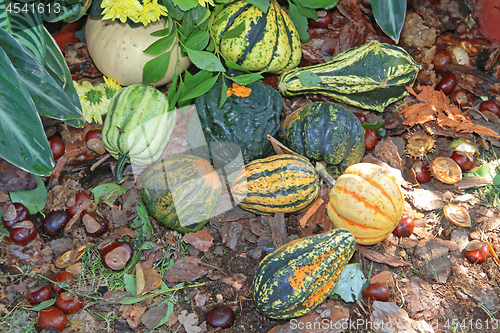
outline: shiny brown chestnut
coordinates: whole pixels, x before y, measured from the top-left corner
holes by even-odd
[[[385,284],[381,283],[372,283],[374,284],[370,284],[362,290],[362,296],[365,298],[380,301],[386,302],[390,300],[390,293],[388,289]]]
[[[393,231],[393,234],[398,237],[410,237],[413,233],[415,226],[415,224],[413,218],[407,214],[403,214],[403,215],[400,220],[396,227]]]
[[[230,306],[223,304],[224,305],[219,305],[212,308],[206,313],[206,319],[207,323],[213,327],[227,328],[233,325],[234,321],[234,312]]]
[[[460,106],[465,106],[469,104],[468,101],[468,97],[466,93],[462,90],[461,89],[457,89],[453,91],[449,94],[450,101],[451,100],[455,105]]]
[[[28,294],[28,299],[31,304],[36,305],[48,300],[52,299],[52,294],[51,290],[48,286],[44,286],[35,290]]]
[[[43,224],[43,228],[46,234],[52,237],[58,237],[62,231],[69,221],[69,214],[64,210],[55,210],[57,211],[52,211],[45,216]]]
[[[22,221],[27,220],[30,218],[30,214],[28,209],[22,204],[17,202],[11,204],[14,209],[13,213],[16,216],[7,216],[3,213],[2,218],[4,227],[8,230],[10,230],[15,223]]]
[[[418,182],[422,184],[430,181],[432,177],[428,162],[423,160],[418,160],[413,163],[412,168],[415,173],[415,176]]]
[[[378,137],[377,132],[374,131],[374,130],[367,128],[365,128],[365,150],[370,150],[374,149],[378,141],[377,139]]]
[[[471,170],[474,165],[475,161],[474,162],[474,157],[470,156],[470,155],[455,151],[454,151],[450,157],[452,159],[458,164],[462,171],[466,172],[470,170]]]
[[[21,221],[14,224],[10,230],[10,237],[11,241],[17,244],[22,245],[26,245],[35,239],[37,235],[37,231],[33,223],[28,220],[24,220],[26,221]]]
[[[493,113],[498,117],[500,117],[500,108],[498,104],[491,100],[487,100],[480,103],[479,108],[480,111],[488,111]]]
[[[88,236],[95,237],[99,237],[103,235],[108,229],[108,224],[106,220],[101,216],[95,212],[89,211],[84,211],[81,218],[82,222],[85,227],[85,231]]]
[[[362,125],[364,123],[367,122],[367,118],[363,113],[355,112],[354,114],[360,121]]]
[[[67,212],[71,217],[75,215],[77,213],[81,206],[85,201],[85,200],[90,199],[90,195],[84,192],[77,192],[74,197],[69,200],[66,204],[67,206]]]
[[[132,245],[128,242],[124,241],[120,241],[109,245],[104,248],[101,252],[101,261],[104,266],[109,269],[117,271],[122,270],[130,261],[133,255],[134,251]]]
[[[57,297],[55,302],[55,306],[61,310],[66,314],[72,314],[77,312],[81,309],[83,305],[83,301],[79,295],[73,294],[69,292],[61,292]]]
[[[74,283],[75,277],[72,273],[65,271],[63,271],[56,274],[51,278],[50,287],[55,293],[60,293],[64,291],[66,291],[65,290],[63,285],[70,285]]]
[[[437,84],[435,88],[436,90],[440,90],[441,91],[446,95],[450,94],[455,88],[457,84],[457,79],[455,74],[450,72],[443,72],[441,79]]]
[[[38,317],[38,323],[42,329],[52,328],[57,331],[63,331],[67,324],[67,318],[66,314],[55,306],[51,306],[41,310]]]
[[[61,137],[57,136],[58,135],[54,135],[49,138],[48,139],[50,149],[52,153],[53,157],[54,160],[59,159],[65,152],[65,144]]]
[[[316,14],[317,14],[317,21],[316,21],[312,19],[308,20],[310,26],[321,28],[325,28],[329,26],[328,25],[332,23],[333,19],[332,13],[330,11],[326,10],[318,10]]]
[[[490,250],[489,246],[486,242],[479,240],[473,240],[467,244],[463,251],[465,257],[471,262],[477,264],[481,264],[486,261],[490,254]]]
[[[86,133],[85,140],[86,146],[91,150],[97,153],[98,154],[103,154],[107,153],[107,151],[104,147],[102,141],[102,130],[100,129],[91,129]]]
[[[432,62],[434,66],[434,69],[439,72],[443,71],[443,66],[448,65],[452,63],[452,57],[450,52],[443,50],[436,52]]]

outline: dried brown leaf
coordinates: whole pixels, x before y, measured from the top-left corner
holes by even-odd
[[[357,245],[357,248],[362,255],[368,259],[375,262],[385,264],[394,267],[411,266],[411,263],[406,262],[392,255],[385,253],[376,252],[366,247]]]
[[[208,252],[213,243],[213,237],[205,230],[200,230],[195,233],[186,233],[183,237],[182,239],[193,246],[197,249],[204,252]]]
[[[161,275],[152,268],[142,267],[139,263],[135,265],[136,271],[136,286],[137,296],[139,297],[149,292],[158,288],[162,283],[162,279]]]

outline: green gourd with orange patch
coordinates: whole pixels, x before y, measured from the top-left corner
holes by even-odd
[[[284,245],[265,257],[257,267],[253,282],[253,296],[256,307],[264,315],[270,318],[279,319],[298,317],[309,312],[322,302],[330,295],[339,279],[342,271],[354,253],[356,244],[354,237],[347,229],[338,228],[324,233],[295,240]]]

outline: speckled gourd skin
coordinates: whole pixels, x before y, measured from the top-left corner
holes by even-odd
[[[334,229],[325,233],[295,240],[284,245],[265,257],[259,264],[256,270],[253,282],[253,296],[256,307],[261,313],[270,318],[283,319],[298,317],[311,311],[330,295],[339,279],[342,271],[354,253],[356,244],[353,236],[347,229]]]

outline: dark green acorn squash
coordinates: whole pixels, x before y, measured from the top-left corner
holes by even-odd
[[[331,164],[338,165],[342,171],[351,164],[358,163],[364,155],[365,149],[364,130],[359,120],[354,114],[338,104],[329,102],[313,102],[298,109],[291,114],[283,121],[279,134],[282,143],[294,151],[311,159],[319,161],[323,160]]]
[[[142,199],[150,215],[168,227],[181,233],[194,232],[202,228],[213,217],[221,196],[222,186],[217,173],[207,160],[193,155],[176,155],[159,161],[150,167],[143,175],[141,193]]]
[[[209,92],[197,98],[195,103],[199,120],[205,139],[209,144],[210,154],[216,167],[223,166],[233,161],[241,153],[245,162],[268,156],[273,152],[272,146],[266,135],[274,136],[278,132],[280,125],[280,116],[283,104],[281,95],[273,88],[259,81],[248,84],[244,89],[251,89],[249,97],[241,97],[236,94],[231,94],[220,108],[222,85],[222,77],[217,82]],[[197,131],[188,127],[188,131],[193,134],[188,136],[188,141],[192,149],[200,145],[195,142]],[[232,82],[225,78],[227,87],[231,88]]]
[[[339,279],[342,271],[354,253],[356,243],[353,235],[346,229],[338,228],[325,233],[295,240],[284,245],[265,257],[257,267],[253,282],[253,296],[256,307],[261,313],[270,318],[283,319],[296,317],[306,314],[312,310],[330,295]]]

